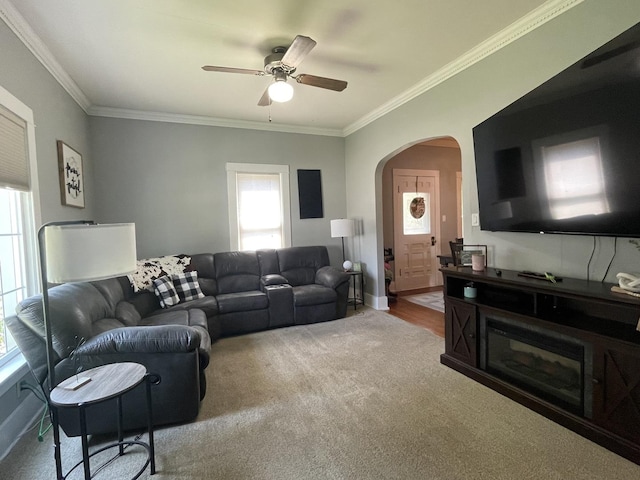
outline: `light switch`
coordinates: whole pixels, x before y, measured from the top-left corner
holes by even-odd
[[[472,213],[471,218],[471,225],[474,226],[479,226],[479,217],[478,213]]]

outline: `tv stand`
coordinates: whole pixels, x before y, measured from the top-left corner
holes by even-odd
[[[479,273],[468,267],[443,267],[445,308],[445,351],[441,356],[442,363],[640,465],[640,334],[639,330],[640,299],[611,292],[611,284],[567,278],[555,283],[541,279],[520,276],[518,271],[489,269]],[[472,299],[464,297],[464,287],[473,282],[478,295]]]

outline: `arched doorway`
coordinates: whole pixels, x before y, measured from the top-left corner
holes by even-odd
[[[390,291],[408,291],[442,285],[437,254],[449,254],[449,241],[462,236],[461,205],[461,152],[457,141],[451,137],[443,137],[414,144],[397,153],[386,162],[382,170],[382,192],[383,244],[385,252],[385,278],[392,277]],[[425,210],[430,211],[428,217],[425,221]]]

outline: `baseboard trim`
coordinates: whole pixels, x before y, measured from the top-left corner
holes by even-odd
[[[389,310],[388,302],[388,298],[386,296],[376,297],[368,293],[365,293],[365,304],[377,310]]]
[[[0,426],[0,430],[2,434],[0,437],[0,461],[4,459],[15,445],[30,428],[39,418],[42,413],[43,403],[32,393],[29,394]]]

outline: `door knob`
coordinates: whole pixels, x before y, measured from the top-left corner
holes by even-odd
[[[431,238],[431,244],[433,247],[436,243],[435,237],[433,235]]]

